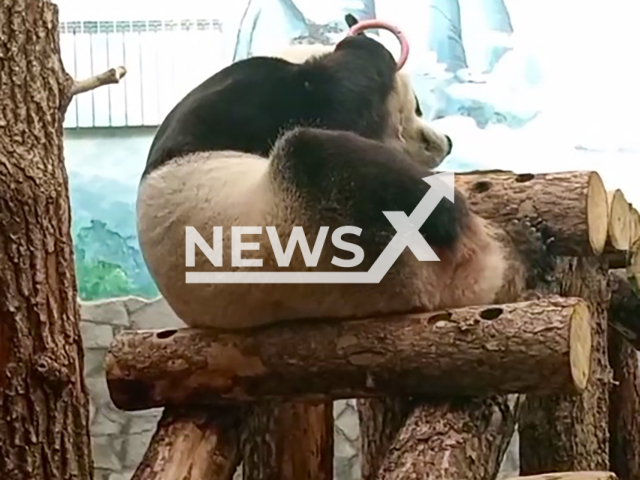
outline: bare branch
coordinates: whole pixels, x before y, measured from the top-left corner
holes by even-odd
[[[116,84],[126,75],[127,71],[124,66],[118,66],[120,67],[112,68],[100,74],[81,81],[75,81],[69,94],[69,98],[82,93],[90,91],[105,85]]]

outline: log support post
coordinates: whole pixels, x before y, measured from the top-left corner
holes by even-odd
[[[579,259],[571,258],[558,259],[551,281],[546,287],[561,295],[577,295],[589,302],[593,333],[593,349],[590,370],[590,379],[584,392],[580,395],[558,395],[544,396],[528,395],[522,409],[519,421],[520,449],[520,466],[522,475],[530,475],[556,471],[609,470],[609,403],[610,373],[607,344],[608,332],[607,318],[608,302],[607,270],[603,266],[601,257]]]
[[[334,439],[332,402],[282,402],[274,401],[255,404],[248,417],[243,429],[243,480],[296,480],[300,479],[333,480],[333,461]]]
[[[231,480],[240,459],[239,440],[243,414],[241,408],[206,408],[192,406],[180,408],[166,408],[144,456],[131,480]]]
[[[611,298],[609,308],[609,321],[612,328],[609,334],[609,360],[613,373],[613,383],[610,393],[609,429],[610,433],[610,469],[623,480],[640,478],[640,365],[637,349],[640,349],[640,297],[631,286],[624,270],[609,271],[609,279],[611,290]]]

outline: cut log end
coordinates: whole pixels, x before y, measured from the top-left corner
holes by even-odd
[[[570,328],[570,366],[575,385],[578,391],[582,391],[586,387],[589,376],[592,341],[589,310],[585,303],[579,302],[575,306],[571,319]]]
[[[630,215],[631,211],[630,206],[621,190],[617,189],[608,192],[609,219],[608,232],[609,239],[613,248],[625,251],[629,249],[631,237],[630,226]]]
[[[609,222],[609,211],[607,197],[607,192],[601,177],[596,172],[592,172],[589,179],[587,198],[587,218],[589,229],[589,240],[592,250],[595,255],[600,255],[604,250],[608,236]]]

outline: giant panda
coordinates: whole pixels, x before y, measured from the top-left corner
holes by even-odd
[[[244,329],[303,319],[354,319],[492,302],[504,284],[506,259],[492,226],[470,212],[463,196],[457,191],[453,202],[443,199],[419,230],[441,261],[421,262],[407,248],[379,284],[186,284],[185,271],[210,271],[214,269],[203,253],[196,248],[194,268],[185,268],[185,226],[192,226],[211,244],[213,227],[222,226],[223,265],[217,271],[367,271],[397,231],[382,212],[403,210],[408,216],[431,187],[423,180],[451,152],[451,140],[423,123],[408,78],[398,73],[393,55],[376,40],[361,35],[349,36],[324,52],[306,48],[270,57],[251,57],[222,69],[187,94],[166,117],[156,133],[139,186],[137,205],[137,230],[143,257],[161,293],[173,310],[188,326],[223,329]],[[278,266],[265,227],[274,225],[284,251],[294,226],[302,226],[311,251],[322,227],[330,227],[315,267],[306,267],[298,244],[287,267]],[[261,266],[231,267],[232,226],[262,226],[262,235],[244,236],[242,242],[254,242],[258,250],[243,250],[242,259],[263,261]],[[344,268],[332,263],[333,256],[348,262],[356,253],[353,249],[336,247],[328,240],[336,228],[347,225],[362,229],[360,234],[341,239],[361,248],[365,259],[356,268]]]

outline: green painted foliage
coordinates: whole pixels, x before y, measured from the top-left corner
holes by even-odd
[[[125,238],[117,232],[109,229],[104,222],[97,220],[91,220],[91,225],[79,228],[74,237],[76,275],[78,280],[79,297],[83,300],[93,300],[123,296],[133,295],[145,298],[153,298],[159,295],[158,290],[148,272],[134,238]]]

